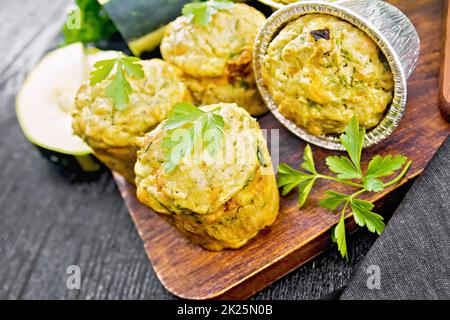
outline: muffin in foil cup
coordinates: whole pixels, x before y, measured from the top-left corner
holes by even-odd
[[[254,66],[257,85],[265,102],[273,114],[283,125],[297,136],[310,143],[331,150],[344,150],[337,134],[314,135],[300,127],[280,113],[278,107],[263,80],[262,71],[265,56],[271,42],[288,23],[308,14],[320,14],[334,16],[353,25],[365,33],[378,47],[385,57],[393,75],[394,89],[392,102],[387,108],[381,121],[367,132],[364,144],[365,148],[372,146],[384,140],[395,130],[404,113],[407,100],[407,80],[411,75],[417,65],[420,51],[420,39],[411,21],[398,9],[389,3],[378,0],[346,0],[335,2],[311,1],[300,2],[285,6],[276,12],[268,19],[258,35],[255,46]]]

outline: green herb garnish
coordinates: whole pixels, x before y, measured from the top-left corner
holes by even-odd
[[[169,133],[163,138],[162,147],[164,151],[165,159],[165,171],[170,172],[179,165],[182,158],[187,154],[191,153],[196,140],[201,139],[202,145],[208,152],[213,157],[220,149],[223,137],[224,119],[220,115],[213,113],[215,110],[206,112],[187,102],[182,102],[175,105],[163,127]]]
[[[132,90],[131,86],[124,74],[138,78],[144,78],[144,72],[141,64],[138,62],[141,60],[135,57],[130,57],[120,53],[117,58],[98,61],[94,65],[94,69],[91,73],[90,78],[90,84],[94,85],[104,80],[106,80],[113,70],[115,70],[115,74],[113,78],[106,88],[106,96],[112,99],[116,109],[121,110],[127,107],[129,100],[129,95]]]
[[[75,0],[76,7],[68,13],[67,20],[63,27],[64,41],[65,45],[77,42],[81,42],[85,44],[97,42],[101,40],[109,40],[112,34],[116,32],[116,28],[106,12],[104,10],[101,4],[99,4],[98,0]]]
[[[224,0],[212,0],[205,2],[199,2],[189,3],[184,6],[182,10],[182,14],[192,22],[195,24],[206,25],[212,21],[212,16],[218,12],[218,11],[227,10],[233,7],[234,3],[232,1]]]
[[[411,166],[412,161],[406,162],[407,158],[403,156],[394,157],[390,155],[383,157],[379,155],[375,156],[369,163],[367,170],[363,172],[360,161],[365,134],[365,128],[360,129],[357,119],[354,117],[346,128],[340,139],[349,156],[331,156],[326,158],[326,164],[331,172],[337,176],[329,176],[321,174],[316,170],[310,145],[307,145],[304,152],[304,161],[301,165],[302,171],[296,170],[286,164],[279,165],[278,185],[282,190],[282,195],[289,193],[293,188],[298,187],[299,197],[298,203],[299,207],[303,206],[316,181],[322,179],[336,181],[359,189],[348,196],[331,190],[325,192],[326,197],[319,202],[321,206],[333,211],[342,206],[341,215],[339,221],[332,231],[332,239],[337,245],[342,257],[348,258],[345,229],[345,214],[348,207],[352,210],[355,222],[362,227],[366,226],[370,232],[381,234],[385,227],[383,217],[373,212],[374,204],[357,197],[366,192],[379,192],[401,180]],[[378,178],[389,176],[404,166],[403,170],[395,178],[388,182],[383,182]]]

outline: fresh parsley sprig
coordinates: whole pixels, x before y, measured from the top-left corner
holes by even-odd
[[[182,14],[188,19],[195,24],[206,25],[212,21],[212,16],[218,12],[223,10],[227,10],[233,7],[234,3],[232,1],[224,0],[209,0],[211,1],[189,3],[184,6],[182,10]]]
[[[213,112],[217,109],[206,112],[187,102],[182,102],[175,105],[162,128],[168,132],[163,139],[162,143],[165,159],[165,171],[170,172],[177,167],[185,155],[191,153],[196,142],[201,138],[202,145],[212,157],[220,150],[223,137],[223,130],[225,123],[223,117]]]
[[[363,172],[361,165],[361,156],[365,133],[365,128],[360,128],[357,119],[353,118],[340,139],[349,156],[331,156],[326,158],[326,164],[331,172],[337,176],[322,175],[316,170],[311,148],[308,144],[304,151],[303,162],[300,167],[303,171],[296,170],[286,164],[279,165],[278,184],[283,196],[298,186],[299,197],[298,202],[299,207],[303,206],[315,183],[319,179],[325,179],[342,183],[358,189],[354,193],[347,195],[330,190],[325,192],[325,198],[318,203],[324,208],[334,211],[341,207],[341,215],[338,223],[332,231],[332,240],[336,243],[343,258],[348,258],[345,229],[345,213],[349,207],[352,211],[355,222],[362,227],[366,226],[370,232],[381,234],[385,227],[383,217],[373,212],[374,204],[357,197],[366,192],[379,192],[390,186],[399,182],[404,176],[410,167],[412,162],[403,156],[392,157],[390,154],[384,157],[376,155],[369,163],[367,170]],[[403,170],[395,178],[387,182],[383,182],[380,178],[392,175],[403,166]]]
[[[119,53],[117,58],[103,60],[96,62],[90,76],[90,84],[94,85],[102,81],[107,79],[114,69],[115,74],[106,88],[106,96],[112,99],[116,109],[121,110],[127,107],[129,100],[129,95],[132,91],[131,85],[124,75],[126,74],[131,77],[140,78],[144,78],[144,72],[139,58],[127,56],[121,53]]]

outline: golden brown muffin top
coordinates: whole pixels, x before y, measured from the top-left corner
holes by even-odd
[[[148,197],[152,198],[152,204],[157,208],[158,204],[172,212],[191,212],[202,214],[214,212],[249,183],[257,170],[261,165],[259,144],[265,143],[258,124],[246,111],[235,104],[220,103],[213,105],[202,107],[203,111],[211,111],[223,117],[224,121],[223,135],[221,152],[212,157],[204,148],[194,148],[194,152],[185,155],[179,165],[173,171],[169,171],[164,167],[167,161],[162,145],[163,139],[167,136],[167,132],[164,128],[164,122],[144,138],[143,146],[138,155],[138,160],[135,167],[137,185],[146,191]],[[270,164],[270,158],[265,161]]]
[[[129,105],[121,111],[115,108],[111,99],[106,96],[105,90],[111,79],[112,75],[107,79],[92,86],[87,81],[83,84],[78,93],[72,114],[74,131],[83,138],[94,148],[123,147],[134,145],[136,137],[140,137],[153,128],[160,122],[166,118],[173,105],[181,101],[190,101],[191,99],[189,91],[183,81],[181,70],[159,59],[141,61],[145,76],[140,79],[126,75],[133,91],[129,94]]]

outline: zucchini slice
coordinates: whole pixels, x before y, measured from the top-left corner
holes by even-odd
[[[80,42],[57,49],[49,53],[31,70],[21,88],[16,100],[16,113],[23,132],[27,139],[38,147],[42,155],[58,166],[63,167],[64,171],[74,171],[91,172],[99,170],[101,167],[96,159],[91,156],[91,149],[77,136],[73,134],[72,126],[71,109],[77,92],[83,81],[88,78],[90,67],[98,60],[112,57],[115,52],[86,49]]]

